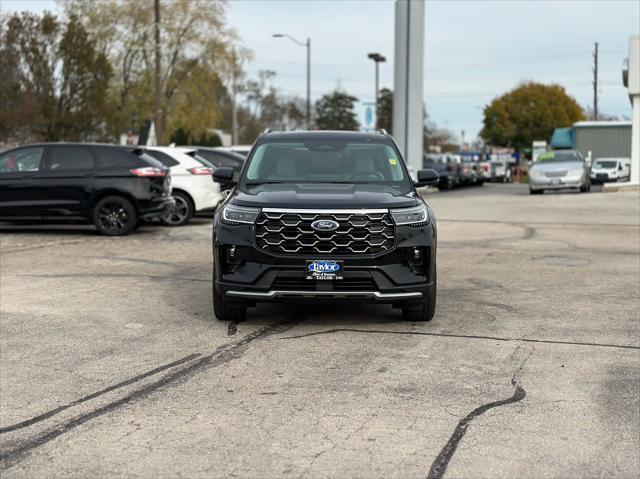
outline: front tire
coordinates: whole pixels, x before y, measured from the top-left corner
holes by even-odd
[[[530,195],[543,194],[544,190],[540,189],[541,190],[535,190],[531,188],[529,189]]]
[[[110,236],[120,236],[130,234],[136,227],[138,223],[138,215],[135,206],[125,197],[115,196],[107,196],[101,199],[95,204],[92,214],[92,220],[94,225],[100,234]]]
[[[425,298],[420,306],[416,307],[410,307],[402,308],[402,313],[404,321],[419,322],[423,322],[430,321],[434,318],[435,314],[437,294],[437,272],[434,275],[433,287],[429,296]]]
[[[172,195],[176,203],[174,208],[164,216],[160,218],[161,222],[167,226],[181,226],[187,223],[193,216],[195,212],[195,208],[192,200],[188,195],[180,191],[176,191]]]

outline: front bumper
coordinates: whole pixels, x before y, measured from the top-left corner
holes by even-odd
[[[139,218],[146,220],[153,219],[161,217],[169,213],[175,207],[175,200],[171,197],[160,197],[160,198],[148,201],[140,205],[139,206]]]
[[[531,190],[541,190],[570,189],[579,188],[583,186],[582,178],[568,177],[562,177],[560,178],[530,178],[529,182]]]
[[[342,281],[323,281],[307,285],[314,289],[287,288],[263,289],[251,286],[237,284],[220,281],[216,281],[216,289],[226,297],[228,301],[243,304],[251,304],[263,302],[284,302],[293,303],[318,302],[329,303],[358,302],[369,303],[373,302],[405,306],[413,303],[418,304],[428,297],[435,286],[433,283],[427,283],[388,288],[381,290],[374,289],[352,290],[347,283],[344,288],[336,289]],[[300,279],[301,286],[307,286],[304,282],[314,283],[316,282]]]
[[[595,183],[616,182],[619,180],[619,176],[617,175],[614,176],[608,173],[601,173],[593,174],[593,172],[590,176],[592,182]]]

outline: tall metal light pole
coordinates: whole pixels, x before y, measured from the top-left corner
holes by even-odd
[[[289,35],[285,34],[278,33],[271,35],[275,38],[282,38],[286,37],[295,43],[301,46],[305,46],[307,54],[307,64],[306,87],[306,124],[308,130],[311,126],[311,120],[310,77],[310,59],[311,43],[310,38],[307,38],[306,42],[301,42]]]
[[[379,63],[386,62],[386,58],[382,55],[378,53],[369,53],[367,57],[375,62],[375,106],[376,116],[378,112],[379,86]]]

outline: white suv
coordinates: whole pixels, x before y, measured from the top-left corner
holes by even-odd
[[[177,226],[187,223],[196,212],[213,211],[223,198],[219,184],[212,181],[212,175],[215,168],[206,160],[198,155],[196,150],[191,148],[159,147],[145,147],[145,151],[171,169],[172,187],[172,195],[176,202],[175,208],[160,220],[166,225]]]

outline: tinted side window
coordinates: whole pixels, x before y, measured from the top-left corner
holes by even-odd
[[[88,170],[94,168],[94,159],[88,148],[80,146],[56,146],[54,147],[48,147],[49,155],[47,163],[48,163],[47,169],[52,171],[67,170]]]
[[[242,165],[242,161],[239,159],[228,157],[222,154],[215,153],[208,151],[201,151],[199,150],[198,154],[201,154],[213,164],[218,167],[229,167],[239,171]]]
[[[179,162],[163,152],[150,150],[146,150],[145,152],[166,166],[169,167],[175,166],[179,164]]]
[[[236,159],[232,158],[225,157],[224,155],[218,155],[220,166],[225,167],[230,167],[236,169],[240,169],[242,162]]]
[[[42,147],[35,147],[31,148],[24,148],[8,152],[0,156],[0,173],[27,172],[35,172],[39,171],[44,148]]]
[[[131,168],[138,165],[139,163],[137,156],[123,148],[102,146],[96,146],[92,148],[97,153],[99,161],[97,165],[101,168]]]

